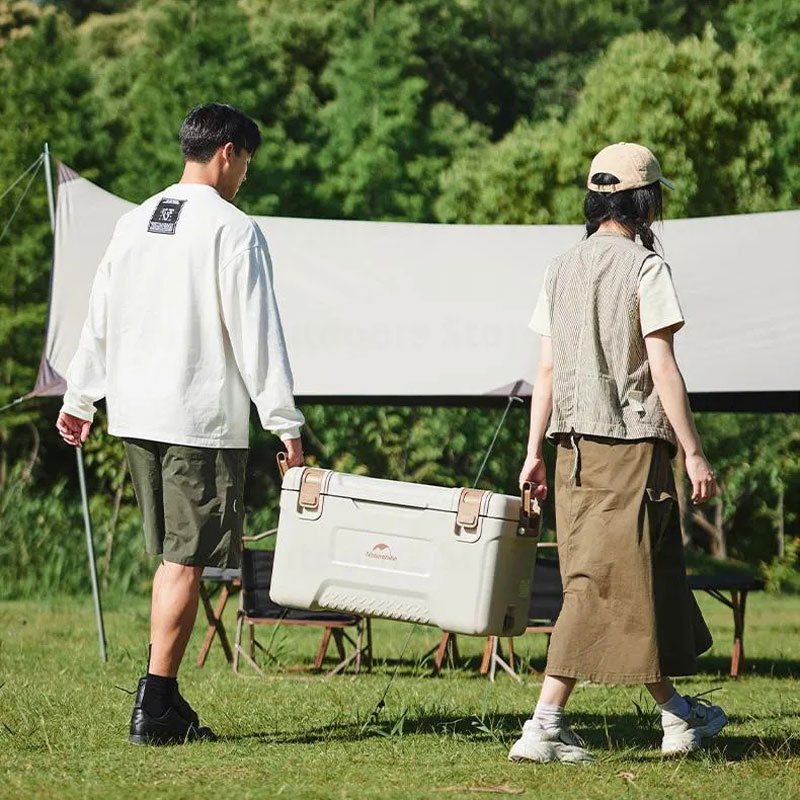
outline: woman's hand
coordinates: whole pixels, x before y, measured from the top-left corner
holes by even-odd
[[[691,499],[694,504],[702,504],[717,495],[716,477],[711,467],[702,454],[696,454],[686,456],[686,472],[692,484],[692,494]]]
[[[546,499],[547,495],[547,483],[545,465],[543,459],[539,456],[528,454],[522,468],[519,477],[519,481],[520,491],[524,482],[530,482],[533,486],[533,496],[538,500],[542,501]]]

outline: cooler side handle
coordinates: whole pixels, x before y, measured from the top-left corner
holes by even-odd
[[[533,483],[525,481],[522,486],[521,498],[519,535],[534,538],[538,538],[540,533],[541,525],[541,509],[537,499],[533,495]]]

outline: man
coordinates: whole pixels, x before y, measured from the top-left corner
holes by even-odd
[[[204,567],[237,567],[243,523],[243,488],[249,433],[250,399],[255,403],[263,426],[284,441],[291,467],[304,463],[299,429],[305,420],[294,404],[292,376],[272,284],[272,269],[266,242],[257,224],[230,203],[245,179],[249,162],[261,143],[258,126],[238,109],[214,103],[194,108],[182,125],[180,137],[185,166],[181,179],[121,218],[96,274],[87,317],[76,353],[67,372],[67,390],[56,427],[66,442],[80,448],[89,435],[97,400],[106,397],[109,434],[122,437],[143,521],[148,553],[163,557],[154,577],[151,612],[151,651],[146,678],[141,679],[130,725],[130,742],[160,744],[216,738],[179,693],[176,676],[196,617],[200,578]]]

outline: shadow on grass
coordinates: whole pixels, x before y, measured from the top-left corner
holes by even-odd
[[[278,733],[257,732],[220,738],[230,742],[256,740],[266,744],[285,745],[355,743],[375,739],[421,735],[445,737],[461,736],[478,742],[495,741],[500,747],[509,747],[520,733],[524,718],[516,714],[492,714],[484,717],[472,716],[457,717],[440,715],[404,716],[394,719],[387,718],[367,727],[354,723],[339,723],[297,732]],[[588,747],[598,753],[619,753],[625,751],[625,759],[631,761],[652,761],[660,746],[661,732],[653,720],[644,719],[634,714],[617,714],[575,713],[570,716],[570,722],[584,739]],[[742,761],[758,758],[788,758],[800,755],[800,738],[775,736],[726,736],[724,731],[694,756],[727,761]]]
[[[785,678],[792,679],[800,677],[800,661],[793,659],[765,658],[761,657],[755,658],[747,657],[740,671],[740,677],[753,676],[776,678]],[[722,655],[708,655],[698,659],[699,675],[715,674],[728,677],[730,669],[730,658]]]
[[[800,660],[775,658],[752,658],[748,657],[740,671],[740,677],[754,676],[781,679],[800,679]],[[433,658],[417,659],[403,659],[389,658],[376,660],[375,667],[378,673],[384,670],[389,671],[398,668],[398,677],[433,677]],[[479,671],[482,661],[482,655],[461,657],[456,663],[444,663],[440,676],[457,673],[460,677],[486,679]],[[709,655],[698,658],[698,676],[713,676],[717,679],[729,679],[730,657],[723,655]],[[515,663],[518,674],[522,677],[543,678],[546,663],[544,658],[518,657]],[[498,675],[502,672],[498,667]]]

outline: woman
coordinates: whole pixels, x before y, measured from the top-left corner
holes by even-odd
[[[533,394],[528,452],[519,480],[533,482],[538,499],[546,498],[547,488],[541,445],[548,419],[547,437],[556,443],[556,525],[565,601],[552,636],[545,677],[536,710],[508,755],[512,761],[592,761],[592,756],[562,721],[562,712],[577,679],[616,684],[644,683],[661,709],[663,754],[686,753],[699,747],[701,738],[716,734],[728,722],[722,708],[678,695],[668,677],[695,674],[697,656],[711,646],[711,637],[686,581],[677,498],[670,462],[681,442],[694,503],[704,503],[716,494],[715,476],[705,458],[689,408],[684,381],[673,356],[673,335],[685,324],[666,262],[655,252],[652,224],[662,216],[661,183],[669,186],[653,153],[641,145],[620,142],[601,150],[590,166],[585,203],[586,238],[549,266],[530,327],[541,336],[541,357]]]

